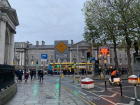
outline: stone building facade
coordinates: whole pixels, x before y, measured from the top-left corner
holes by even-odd
[[[16,26],[20,25],[19,24],[18,18],[17,15],[16,10],[12,8],[7,0],[0,0],[0,64],[4,64],[13,65],[13,61],[14,49],[14,34],[16,34]]]
[[[45,43],[46,42],[42,41],[42,45],[41,43],[40,45],[38,41],[36,41],[36,45],[34,45],[30,44],[27,40],[26,44],[25,42],[15,42],[16,54],[16,68],[19,69],[48,69],[49,67],[49,63],[59,63],[60,61],[56,59],[54,59],[54,45],[45,45]],[[90,46],[90,44],[85,41],[84,40],[74,44],[72,39],[71,42],[68,46],[69,52],[69,58],[67,59],[62,60],[61,62],[75,62],[84,63],[86,62],[86,58],[85,56],[86,52]],[[115,68],[115,64],[114,57],[115,59],[114,53],[113,46],[111,45],[106,46],[110,48],[110,54],[104,57],[99,54],[99,49],[95,48],[93,48],[93,55],[97,61],[98,59],[99,61],[99,68]],[[120,50],[117,48],[118,63],[119,63],[120,68],[127,68],[127,55],[125,51],[125,49]],[[45,62],[41,61],[41,53],[48,54],[48,57],[47,62]],[[131,52],[131,56],[136,51],[132,50]],[[38,65],[36,68],[36,61],[38,61]],[[77,52],[77,45],[78,47],[78,55]],[[91,62],[89,59],[88,62]]]

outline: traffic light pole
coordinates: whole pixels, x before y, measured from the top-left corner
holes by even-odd
[[[86,54],[86,77],[88,77],[87,70],[87,51]]]
[[[59,83],[59,96],[60,98],[61,88],[61,59],[59,57],[60,61],[60,70]]]

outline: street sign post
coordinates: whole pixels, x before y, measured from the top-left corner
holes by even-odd
[[[91,57],[91,61],[95,61],[95,57]]]
[[[41,61],[47,61],[47,54],[41,54]]]
[[[60,59],[60,70],[59,83],[59,96],[60,98],[61,84],[61,59],[67,59],[68,57],[68,40],[63,40],[61,41],[55,41],[54,44],[54,55],[55,59]]]

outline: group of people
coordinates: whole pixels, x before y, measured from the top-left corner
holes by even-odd
[[[24,77],[24,79],[26,83],[29,77],[29,73],[30,74],[31,80],[32,82],[33,75],[35,79],[36,77],[36,70],[30,70],[28,73],[25,69],[25,73],[23,70],[16,70],[15,73],[17,77],[17,82],[21,82],[22,80],[23,75]],[[38,70],[38,78],[40,81],[38,82],[41,82],[41,79],[43,83],[43,70]]]

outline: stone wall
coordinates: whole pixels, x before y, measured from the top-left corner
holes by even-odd
[[[17,84],[15,83],[9,87],[5,88],[7,89],[2,89],[0,92],[0,105],[3,105],[7,102],[16,94],[17,90]]]

